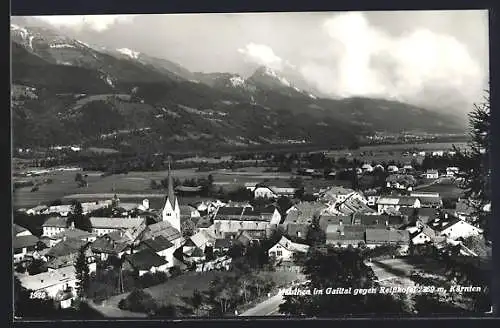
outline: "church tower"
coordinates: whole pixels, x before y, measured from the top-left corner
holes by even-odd
[[[174,192],[174,188],[173,179],[171,175],[170,162],[169,158],[168,169],[168,188],[166,200],[162,212],[162,220],[168,222],[175,228],[179,231],[181,231],[180,213],[180,209],[179,204]]]

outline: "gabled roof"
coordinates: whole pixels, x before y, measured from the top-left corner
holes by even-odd
[[[354,213],[353,216],[352,224],[367,225],[385,225],[385,222],[389,220],[389,216],[387,215],[370,215],[358,213]]]
[[[48,288],[48,287],[65,283],[72,280],[76,278],[75,266],[67,266],[56,270],[45,272],[35,275],[23,275],[19,277],[22,286],[29,290],[33,290],[34,291]]]
[[[347,225],[343,224],[338,226],[338,232],[336,232],[334,227],[330,228],[330,233],[327,233],[326,236],[327,240],[332,241],[354,240],[357,241],[364,241],[366,228],[365,226]]]
[[[191,216],[192,212],[196,211],[197,210],[193,207],[189,205],[180,205],[179,207],[181,216]]]
[[[146,219],[144,218],[119,218],[97,217],[91,217],[90,220],[91,224],[94,229],[130,229],[135,228],[139,226],[144,223],[145,223]]]
[[[207,243],[212,242],[215,240],[215,236],[214,236],[209,232],[205,230],[202,230],[190,237],[190,239],[196,247],[201,247],[207,244]]]
[[[27,247],[31,247],[36,246],[39,240],[36,236],[31,235],[28,235],[24,236],[14,236],[13,239],[13,248],[15,249],[19,249]]]
[[[328,215],[322,215],[319,220],[319,225],[322,230],[325,231],[328,225],[332,224],[337,225],[341,222],[344,224],[350,224],[351,222],[351,218],[350,216],[340,215],[336,215],[332,216]]]
[[[217,211],[217,216],[241,216],[244,210],[244,208],[242,207],[237,207],[227,206],[223,206],[225,207],[220,207]]]
[[[160,236],[152,238],[142,241],[143,245],[144,244],[151,249],[156,252],[159,252],[170,248],[175,245],[174,244],[164,237],[160,235]]]
[[[424,197],[420,196],[422,197],[418,197],[420,201],[422,206],[440,206],[442,203],[441,197],[432,197],[428,196]]]
[[[69,239],[80,239],[89,238],[96,235],[80,229],[74,228],[69,228],[51,237],[51,239],[57,240],[60,239],[65,238],[65,237]]]
[[[128,261],[131,265],[131,266],[137,270],[149,270],[153,267],[158,267],[164,265],[168,263],[165,259],[161,257],[154,252],[147,249],[145,249],[133,254],[129,254],[125,255],[125,261]]]
[[[67,218],[63,217],[49,217],[44,223],[42,226],[43,227],[49,227],[66,228],[68,227],[67,222]]]
[[[378,229],[374,229],[368,228],[366,231],[366,243],[373,242],[400,242],[404,243],[409,242],[409,235],[408,231],[404,230],[398,230]]]
[[[160,222],[147,226],[146,231],[147,229],[147,234],[149,237],[153,236],[158,237],[156,236],[163,235],[167,240],[172,241],[183,237],[182,236],[181,233],[168,222],[166,221],[160,221]]]
[[[59,257],[68,255],[78,253],[83,246],[88,244],[89,243],[80,239],[67,239],[58,243],[49,250],[46,255],[50,257]]]
[[[292,252],[298,252],[307,253],[309,249],[309,246],[303,244],[295,243],[283,236],[280,239],[277,244],[281,245],[283,247],[288,250]]]
[[[384,197],[380,197],[377,201],[377,204],[384,205],[395,205],[406,206],[410,206],[414,205],[417,199],[416,197],[402,196],[382,196]]]
[[[112,239],[109,235],[104,235],[97,238],[91,245],[92,251],[99,253],[117,254],[123,251],[128,247],[129,247],[129,243],[128,243],[123,240],[116,240]]]
[[[20,233],[22,233],[28,231],[27,229],[16,224],[14,224],[12,225],[13,231],[13,236],[15,236]]]

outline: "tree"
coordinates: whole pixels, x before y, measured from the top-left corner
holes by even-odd
[[[74,200],[72,204],[71,210],[71,214],[69,216],[68,221],[67,221],[69,225],[73,223],[74,223],[75,228],[90,232],[92,231],[92,226],[89,218],[83,214],[83,210],[82,206],[80,202],[76,200]]]
[[[365,264],[358,250],[345,250],[328,247],[326,248],[312,248],[304,264],[304,273],[310,281],[308,288],[325,290],[332,287],[331,280],[335,276],[335,287],[358,289],[379,288],[375,274],[371,268]],[[379,294],[356,295],[352,294],[345,295],[325,294],[319,296],[285,296],[285,301],[280,307],[280,312],[285,314],[327,317],[342,314],[369,314],[374,315],[404,312],[404,305],[391,295]]]
[[[118,305],[120,309],[136,312],[151,313],[155,313],[158,307],[152,296],[148,293],[143,290],[139,289],[135,289],[125,298],[120,301]]]
[[[84,245],[80,249],[74,265],[75,265],[75,269],[77,281],[77,295],[79,298],[83,298],[87,297],[88,292],[90,283],[90,279],[89,268],[87,261],[86,252],[88,246]]]
[[[198,312],[200,308],[203,304],[203,300],[204,301],[202,293],[199,292],[199,290],[195,289],[191,298],[191,305],[192,305],[196,315],[198,315]]]
[[[306,239],[307,244],[312,246],[325,244],[326,240],[326,234],[321,228],[319,225],[319,217],[320,216],[316,215],[313,217],[313,221],[307,232]]]
[[[293,203],[288,197],[282,196],[278,198],[277,203],[278,209],[281,215],[283,216],[285,215],[287,210],[292,206],[293,206]]]
[[[47,272],[47,268],[46,264],[43,260],[39,259],[33,259],[29,265],[28,264],[27,270],[30,276],[31,275],[35,275],[43,272]]]
[[[491,144],[490,135],[491,120],[489,92],[487,92],[483,102],[474,105],[473,111],[469,113],[469,124],[471,140],[469,143],[470,151],[462,150],[455,148],[459,161],[464,164],[467,175],[464,183],[462,187],[465,189],[465,196],[472,200],[479,218],[479,224],[484,230],[485,237],[489,240],[489,225],[488,220],[491,215],[483,210],[485,205],[491,203],[491,179],[490,156],[490,148]]]

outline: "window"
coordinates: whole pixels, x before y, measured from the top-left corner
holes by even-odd
[[[14,254],[22,254],[23,253],[23,249],[21,248],[16,248],[18,249],[14,249]]]
[[[282,251],[277,251],[277,256],[282,256]]]

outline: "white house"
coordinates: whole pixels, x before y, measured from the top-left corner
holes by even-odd
[[[124,270],[133,271],[137,272],[139,276],[141,276],[147,273],[166,272],[168,267],[168,262],[162,257],[153,251],[148,249],[144,249],[136,253],[124,255]]]
[[[278,196],[270,187],[264,186],[258,186],[253,190],[254,194],[254,198],[266,198],[268,199],[273,198],[277,198]]]
[[[14,263],[20,262],[28,255],[32,254],[36,250],[36,246],[39,240],[36,236],[30,235],[24,236],[15,236],[13,239],[13,255]]]
[[[32,291],[38,295],[42,295],[44,294],[49,298],[55,299],[60,292],[70,290],[75,290],[77,282],[75,267],[72,265],[34,275],[27,275],[19,276],[20,284],[27,289]]]
[[[27,210],[26,211],[25,213],[29,215],[35,215],[42,214],[40,213],[48,208],[49,207],[45,205],[39,205]]]
[[[394,211],[399,211],[400,207],[420,208],[420,201],[417,197],[397,196],[381,196],[377,201],[377,209],[379,214],[389,211],[393,210]]]
[[[90,220],[92,227],[92,232],[98,236],[102,236],[108,234],[112,232],[132,229],[136,229],[142,226],[146,225],[146,218],[119,218],[97,217],[91,217]]]
[[[67,219],[68,218],[62,217],[49,217],[42,226],[43,232],[43,236],[51,237],[60,233],[64,231],[68,228]]]
[[[148,249],[154,252],[162,258],[167,261],[167,268],[173,267],[175,264],[174,253],[176,249],[175,245],[163,236],[159,235],[161,236],[155,237],[153,236],[149,239],[142,241],[141,249]]]
[[[293,261],[293,257],[295,253],[307,253],[310,246],[297,243],[291,241],[285,237],[282,237],[275,245],[268,250],[268,253],[271,258],[275,258],[276,260],[289,261]]]
[[[460,238],[467,238],[471,236],[476,236],[482,233],[482,230],[472,225],[465,221],[458,218],[454,218],[450,220],[439,220],[441,221],[431,223],[430,226],[431,227],[442,235],[452,240],[456,240]]]
[[[348,198],[358,198],[363,201],[366,202],[366,201],[362,195],[352,189],[343,187],[344,186],[336,186],[329,188],[324,192],[320,195],[323,200],[330,200],[336,202],[342,202],[346,200]]]
[[[446,175],[449,177],[453,177],[457,174],[459,173],[459,168],[457,167],[447,167],[446,170]]]
[[[387,172],[391,173],[395,173],[399,171],[399,168],[395,165],[389,165],[387,168]]]
[[[419,245],[424,244],[435,241],[437,236],[435,231],[428,227],[424,227],[423,229],[417,229],[417,231],[412,232],[411,241],[412,245]]]
[[[425,178],[428,179],[437,179],[439,178],[439,174],[438,170],[427,170],[425,174]]]
[[[363,172],[373,172],[374,169],[372,165],[368,164],[364,164],[363,166],[362,164],[361,170],[362,168]]]

